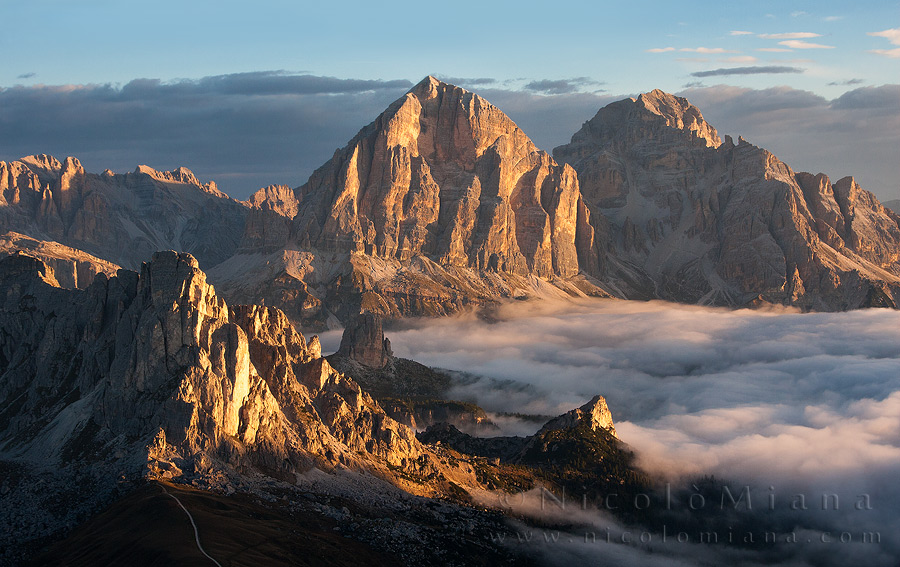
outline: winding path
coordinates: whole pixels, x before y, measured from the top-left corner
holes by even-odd
[[[160,484],[160,486],[165,494],[169,496],[175,500],[188,517],[193,527],[197,546],[200,552],[219,567],[223,566],[205,551],[200,542],[198,528],[191,514],[177,497],[167,491],[164,485]]]

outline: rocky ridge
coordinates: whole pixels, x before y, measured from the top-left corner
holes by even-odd
[[[52,270],[37,259],[19,253],[0,261],[0,461],[27,469],[33,475],[77,479],[81,489],[72,497],[70,523],[82,505],[97,504],[92,498],[115,490],[117,479],[131,481],[143,477],[193,479],[223,491],[259,474],[291,483],[310,469],[348,468],[368,473],[419,494],[439,494],[454,482],[462,486],[476,484],[464,465],[449,465],[416,440],[411,430],[388,417],[373,399],[351,379],[330,368],[315,340],[307,343],[279,309],[260,306],[229,306],[218,296],[193,256],[161,251],[137,273],[121,269],[113,278],[100,274],[86,290],[59,288]],[[49,491],[45,498],[14,491],[4,494],[5,526],[21,526],[6,536],[6,542],[48,535],[61,527],[51,510],[60,495]]]
[[[237,262],[259,262],[286,275],[261,293],[293,297],[311,312],[323,305],[344,320],[363,310],[394,317],[413,314],[444,315],[469,305],[520,295],[603,293],[581,273],[597,263],[592,227],[573,169],[558,164],[535,145],[504,113],[477,95],[429,76],[388,108],[297,189],[266,188],[253,196],[240,254],[230,266],[213,269],[213,276],[236,269]],[[263,259],[252,255],[260,251],[268,255]],[[306,260],[294,260],[308,252]]]
[[[40,259],[45,264],[52,269],[55,278],[61,287],[83,289],[89,286],[98,274],[104,274],[108,277],[114,276],[120,267],[112,263],[79,250],[58,243],[39,240],[14,232],[8,232],[0,237],[0,257],[21,253]]]
[[[143,261],[159,250],[175,249],[193,254],[204,268],[208,268],[235,254],[246,213],[246,206],[232,199],[217,189],[214,183],[201,184],[191,171],[183,167],[171,172],[163,172],[141,165],[129,174],[114,174],[108,170],[101,174],[87,173],[76,158],[70,157],[62,161],[47,155],[34,155],[10,162],[0,162],[0,224],[4,231],[15,231],[40,240],[51,241],[80,250],[129,269],[139,269]]]
[[[281,307],[291,320],[309,329],[344,325],[362,311],[395,318],[413,315],[439,316],[508,298],[606,295],[719,305],[746,306],[775,303],[816,310],[898,305],[900,218],[848,177],[833,183],[826,176],[796,172],[764,149],[720,135],[687,100],[658,90],[603,107],[553,158],[538,149],[506,115],[479,96],[429,76],[390,106],[299,187],[269,186],[242,203],[228,198],[211,183],[203,185],[185,168],[163,173],[141,165],[131,174],[87,174],[76,159],[33,156],[0,165],[0,226],[34,239],[80,250],[118,266],[135,269],[154,251],[170,248],[193,253],[228,302]],[[56,257],[57,273],[71,272],[64,286],[75,284],[75,267],[64,269]]]
[[[573,136],[571,143],[554,149],[554,157],[577,170],[581,189],[595,219],[605,219],[606,225],[597,228],[598,240],[602,241],[608,268],[601,278],[627,298],[659,298],[683,302],[719,305],[783,304],[818,310],[839,310],[870,306],[896,306],[900,295],[900,218],[848,177],[833,183],[825,176],[798,173],[770,153],[741,139],[735,145],[729,136],[722,142],[715,130],[687,100],[657,90],[605,106]]]

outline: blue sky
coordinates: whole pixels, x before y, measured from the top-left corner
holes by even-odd
[[[355,110],[319,113],[334,119],[333,135],[321,149],[293,139],[302,165],[271,164],[272,181],[296,185],[352,133],[376,116],[381,107],[427,74],[436,74],[484,95],[510,114],[546,151],[563,142],[605,102],[656,88],[699,97],[708,105],[700,108],[724,134],[738,127],[762,138],[749,140],[764,146],[778,133],[754,130],[762,120],[742,120],[723,110],[723,96],[733,102],[737,87],[761,94],[777,88],[795,102],[806,96],[808,105],[826,107],[846,93],[900,83],[900,2],[888,2],[649,2],[645,3],[561,1],[531,5],[519,2],[256,2],[159,2],[39,0],[3,2],[4,32],[0,36],[0,99],[14,90],[20,114],[45,112],[51,94],[60,113],[66,105],[79,112],[86,92],[117,92],[137,79],[152,79],[157,89],[177,84],[195,84],[205,77],[242,77],[263,72],[275,78],[302,76],[377,81],[369,91],[353,87]],[[120,168],[138,155],[122,153],[122,140],[100,153],[99,133],[83,128],[85,143],[79,146],[71,129],[57,133],[48,125],[40,127],[49,150],[80,154],[88,166]],[[233,192],[245,193],[261,182],[268,166],[260,162],[255,173],[212,167],[213,150],[193,161],[189,146],[182,154],[186,163],[173,163],[174,155],[146,155],[152,166],[163,168],[183,165],[220,177]],[[900,198],[897,169],[885,169],[884,148],[869,165],[861,154],[833,175],[853,173],[864,178],[872,170],[870,186],[881,195]],[[12,159],[40,143],[35,132],[16,138],[24,128],[19,117],[1,121],[0,159]],[[177,114],[202,132],[210,122],[229,120],[231,100],[203,122],[183,99],[177,104],[150,97],[143,106]],[[801,141],[776,142],[776,153],[800,170],[836,164],[832,155],[817,160],[814,150],[783,153]],[[894,105],[894,90],[877,92],[881,112],[865,118],[884,125],[885,104]],[[280,101],[256,101],[255,112],[267,115],[291,93],[279,86]],[[897,142],[887,131],[871,132],[881,143]],[[827,120],[835,124],[848,119],[829,113]],[[28,95],[41,104],[28,106],[21,102]],[[321,140],[325,127],[320,123],[313,140]],[[338,89],[317,95],[348,95]],[[553,122],[569,130],[553,131]],[[265,132],[255,132],[261,145]],[[320,96],[313,106],[326,104]]]

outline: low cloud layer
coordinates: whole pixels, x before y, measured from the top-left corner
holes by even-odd
[[[600,393],[607,397],[620,437],[637,451],[641,465],[655,475],[674,480],[712,474],[755,487],[756,505],[765,508],[765,496],[773,493],[782,507],[797,493],[807,494],[813,506],[801,525],[817,543],[783,552],[773,564],[838,565],[850,558],[865,558],[870,565],[893,565],[900,559],[900,491],[895,484],[900,468],[900,315],[894,310],[868,310],[831,314],[802,314],[784,309],[770,312],[702,308],[657,302],[591,301],[518,304],[503,307],[499,323],[489,324],[473,316],[413,322],[409,328],[389,331],[395,353],[431,365],[468,373],[453,395],[476,401],[492,412],[562,413]],[[830,547],[821,542],[822,533],[855,532],[862,530],[882,532],[882,545]],[[841,510],[816,511],[821,494],[839,493]],[[854,504],[862,493],[870,496],[873,510],[855,511]],[[570,545],[572,556],[590,557],[601,551]]]
[[[385,108],[406,92],[413,82],[404,79],[377,81],[289,74],[275,71],[226,75],[166,83],[150,79],[139,79],[120,85],[17,86],[0,90],[0,160],[10,160],[34,153],[78,156],[90,171],[132,171],[139,163],[166,170],[186,165],[203,181],[214,180],[233,197],[244,198],[260,187],[275,183],[297,186]],[[775,153],[795,169],[826,173],[835,178],[854,174],[863,186],[885,199],[900,198],[900,166],[895,150],[900,141],[900,112],[896,111],[899,85],[852,89],[832,102],[811,93],[785,87],[757,90],[722,85],[706,87],[699,86],[680,93],[700,108],[706,118],[724,134],[739,135]],[[546,152],[569,141],[572,135],[604,105],[638,93],[607,94],[595,90],[601,83],[585,78],[559,80],[533,79],[519,89],[488,77],[446,78],[480,94],[503,110]],[[716,70],[742,73],[759,67]]]
[[[553,95],[574,93],[587,87],[592,88],[600,83],[587,77],[578,77],[570,79],[562,79],[556,80],[544,79],[531,81],[524,86],[524,90]]]

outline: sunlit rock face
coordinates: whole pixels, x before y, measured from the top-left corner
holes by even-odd
[[[584,198],[591,207],[601,247],[608,251],[609,263],[603,278],[627,297],[653,297],[706,304],[739,305],[766,303],[788,304],[810,309],[837,310],[868,306],[895,306],[900,298],[900,219],[848,177],[832,184],[826,176],[797,173],[770,153],[741,139],[736,146],[727,135],[723,143],[716,131],[688,101],[657,90],[604,107],[574,135],[571,142],[554,150],[555,158],[576,168]]]
[[[385,470],[384,466],[416,471],[432,465],[410,430],[392,420],[350,379],[332,369],[322,357],[317,339],[308,344],[279,309],[260,306],[229,306],[216,293],[192,255],[161,251],[137,273],[123,270],[110,279],[100,274],[86,291],[59,289],[51,269],[35,258],[16,254],[0,261],[0,398],[4,403],[0,449],[1,456],[36,463],[66,465],[76,455],[90,462],[105,463],[104,455],[84,456],[97,448],[121,454],[119,464],[127,475],[156,474],[170,475],[254,469],[289,480],[295,472],[338,465]]]
[[[404,261],[422,254],[442,264],[548,277],[578,274],[579,243],[591,244],[590,226],[578,218],[585,213],[573,169],[558,165],[549,155],[537,149],[528,137],[500,110],[475,94],[428,77],[395,103],[314,174],[300,190],[304,197],[296,220],[299,237],[322,249],[364,253]]]
[[[604,430],[616,437],[616,432],[611,414],[604,396],[597,395],[584,405],[568,412],[546,423],[538,433],[549,431],[576,427],[581,421],[585,421],[590,429],[594,431]]]
[[[62,161],[48,155],[34,155],[10,162],[0,162],[0,223],[4,231],[12,231],[79,249],[120,266],[136,270],[155,251],[171,249],[192,253],[206,269],[231,256],[239,244],[247,207],[219,191],[214,183],[203,184],[185,167],[166,173],[141,165],[128,174],[114,174],[108,170],[102,174],[87,173],[76,158],[70,157]]]
[[[327,308],[345,322],[362,310],[392,317],[409,314],[441,315],[501,297],[533,295],[542,291],[533,278],[553,282],[552,293],[599,292],[597,287],[582,280],[569,283],[582,272],[596,273],[598,260],[589,213],[579,191],[577,177],[570,167],[559,165],[528,138],[503,112],[479,96],[429,76],[387,109],[312,175],[306,184],[292,191],[271,186],[253,195],[242,251],[264,250],[268,253],[266,269],[277,272],[278,283],[266,291],[305,304],[309,318]],[[306,261],[283,255],[281,250],[310,252]],[[236,278],[225,287],[238,289],[243,284]]]

